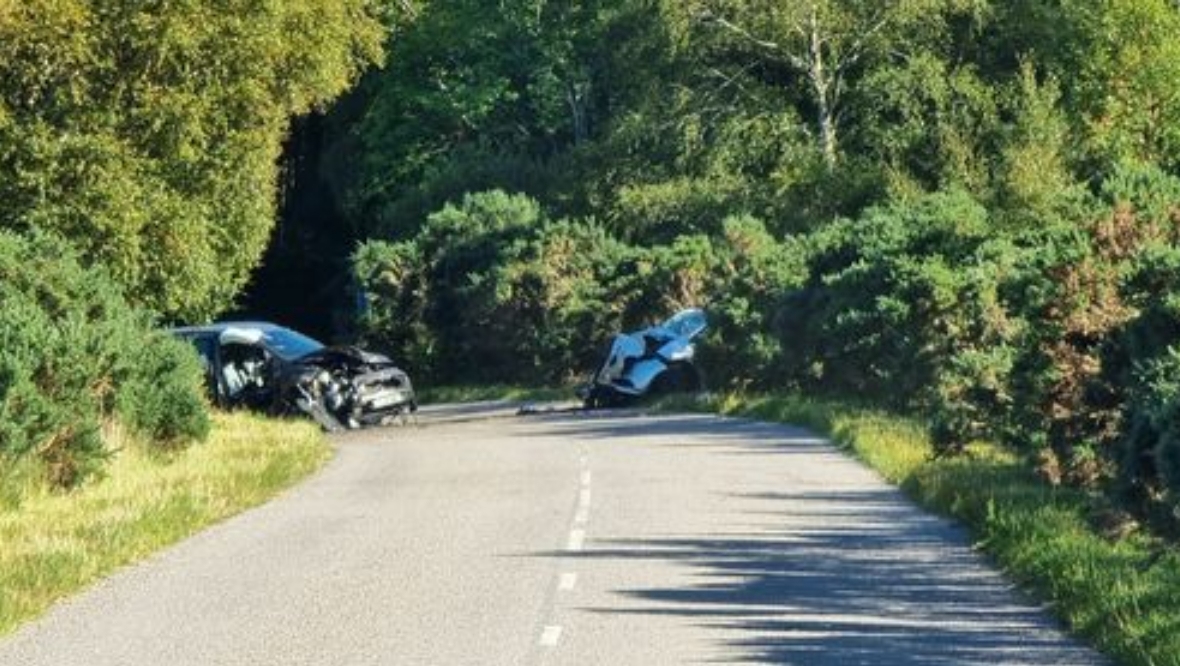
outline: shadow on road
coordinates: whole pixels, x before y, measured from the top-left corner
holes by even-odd
[[[598,615],[675,617],[721,631],[728,662],[817,666],[872,664],[986,665],[1011,664],[1055,664],[1075,666],[1107,663],[1059,632],[1051,618],[1015,592],[969,548],[965,533],[954,525],[914,509],[895,489],[879,486],[875,488],[726,494],[724,506],[741,533],[590,540],[585,552],[539,552],[536,556],[585,560],[587,567],[609,562],[667,562],[686,574],[669,579],[692,581],[682,586],[613,590],[617,603],[580,609]],[[693,446],[712,446],[720,454],[803,454],[833,450],[805,430],[733,420],[720,427],[716,419],[695,416],[657,419],[607,419],[575,426],[583,437],[588,429],[596,436],[661,437],[657,445],[669,445],[669,435],[692,435]],[[557,431],[574,425],[555,418],[550,425]]]

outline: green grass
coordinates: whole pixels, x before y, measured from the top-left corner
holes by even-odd
[[[574,389],[567,387],[557,387],[541,388],[504,385],[471,386],[442,386],[419,389],[418,394],[420,402],[424,404],[439,403],[454,403],[496,400],[517,401],[551,401],[576,399]]]
[[[307,422],[277,421],[239,413],[215,416],[215,429],[207,442],[171,454],[148,453],[142,445],[128,443],[110,464],[104,478],[67,494],[28,486],[18,504],[12,497],[0,509],[0,635],[41,614],[57,601],[84,588],[122,566],[141,559],[216,522],[267,500],[318,468],[330,457],[331,449],[319,429]]]
[[[1018,457],[989,444],[974,444],[966,456],[933,460],[931,445],[920,422],[846,404],[785,396],[748,396],[724,395],[701,401],[678,399],[661,402],[661,409],[688,409],[804,425],[825,434],[929,508],[956,518],[970,527],[980,547],[1033,594],[1049,602],[1054,612],[1075,632],[1122,664],[1138,666],[1180,666],[1180,556],[1174,546],[1142,534],[1115,543],[1097,535],[1089,519],[1095,499],[1079,491],[1051,487],[1037,479]]]

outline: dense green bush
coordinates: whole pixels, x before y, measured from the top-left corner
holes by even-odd
[[[772,238],[760,221],[746,216],[725,219],[721,236],[683,235],[666,244],[644,247],[624,244],[594,220],[553,220],[530,197],[493,191],[471,195],[430,215],[417,236],[401,242],[370,241],[358,248],[353,264],[368,307],[361,325],[368,343],[389,350],[422,375],[441,381],[562,381],[586,374],[601,358],[604,345],[615,332],[651,325],[683,307],[706,307],[714,324],[703,348],[711,379],[724,383],[764,384],[775,366],[779,345],[772,328],[773,306],[797,274],[790,252]]]
[[[108,452],[101,433],[103,425],[113,418],[158,443],[179,444],[204,437],[208,429],[199,365],[191,350],[153,330],[148,316],[126,304],[117,285],[104,270],[82,268],[75,253],[62,241],[45,236],[26,237],[0,232],[0,466],[12,465],[33,457],[43,463],[50,482],[61,487],[73,485],[99,470]]]
[[[708,310],[710,330],[700,346],[700,364],[710,387],[755,388],[782,386],[786,379],[782,365],[782,347],[775,324],[779,305],[786,294],[800,285],[804,274],[804,249],[801,243],[784,243],[775,239],[762,221],[750,216],[737,216],[724,219],[720,236],[705,239],[712,251],[714,263],[709,272],[704,297],[695,302]]]
[[[1180,257],[1175,248],[1180,236],[1180,181],[1155,169],[1128,165],[1113,170],[1090,196],[1070,187],[1042,203],[1039,225],[1025,228],[997,218],[962,192],[927,195],[872,209],[858,219],[837,221],[805,238],[806,280],[783,300],[778,317],[787,381],[806,388],[857,397],[898,409],[917,410],[928,417],[939,452],[959,451],[974,438],[996,438],[1027,454],[1049,481],[1093,486],[1115,479],[1149,504],[1176,491],[1180,456],[1171,442],[1172,419],[1180,406],[1170,383],[1180,325]]]
[[[369,307],[361,325],[368,342],[391,351],[424,375],[440,380],[553,381],[576,371],[599,346],[598,341],[620,326],[631,281],[624,267],[639,265],[639,253],[613,240],[593,221],[555,221],[548,218],[536,202],[525,196],[493,191],[466,196],[459,205],[448,205],[430,216],[419,233],[410,240],[394,243],[371,241],[357,250],[355,268]]]
[[[862,219],[838,221],[808,238],[807,281],[783,301],[778,321],[789,373],[808,387],[848,393],[896,407],[915,407],[937,383],[951,355],[988,333],[978,329],[989,324],[972,319],[971,313],[985,314],[994,295],[987,244],[990,226],[986,210],[965,193],[931,195],[919,201],[872,209]]]

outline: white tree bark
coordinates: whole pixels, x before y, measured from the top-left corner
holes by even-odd
[[[809,0],[800,8],[804,10],[781,15],[783,24],[767,26],[768,35],[759,35],[741,23],[741,19],[731,20],[707,8],[700,16],[707,22],[721,27],[765,53],[767,58],[785,64],[806,78],[815,108],[819,147],[829,170],[835,169],[839,160],[841,99],[848,71],[861,60],[873,39],[889,26],[895,16],[896,2],[882,2],[879,10],[854,25],[834,25],[824,20],[820,0]]]

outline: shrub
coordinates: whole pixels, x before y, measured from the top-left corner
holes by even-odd
[[[964,193],[931,195],[913,204],[897,204],[870,210],[862,219],[838,221],[808,238],[806,277],[800,289],[790,292],[780,306],[779,329],[789,375],[805,386],[856,395],[895,407],[913,407],[928,397],[950,357],[987,332],[979,328],[1004,324],[975,318],[993,311],[994,280],[989,278],[992,256],[984,251],[990,232],[986,210]]]
[[[442,381],[555,382],[582,376],[600,362],[603,345],[614,333],[650,325],[685,307],[707,307],[715,327],[705,346],[708,368],[719,368],[718,379],[725,383],[763,382],[771,373],[779,351],[771,329],[772,305],[798,272],[790,257],[756,218],[736,217],[725,220],[721,237],[703,234],[681,235],[664,244],[643,248],[622,243],[595,220],[553,220],[529,197],[494,191],[474,194],[431,215],[417,236],[402,242],[372,241],[361,246],[354,256],[354,268],[368,306],[361,325],[368,342],[404,358],[418,373]]]
[[[192,352],[152,332],[149,318],[126,304],[117,286],[103,270],[82,267],[64,242],[47,236],[24,237],[0,231],[0,465],[14,465],[31,456],[41,461],[50,481],[56,486],[72,486],[99,470],[108,452],[99,433],[104,422],[115,417],[148,437],[179,443],[203,437],[208,427],[200,385],[201,373]]]
[[[1176,292],[1174,246],[1180,238],[1180,220],[1174,208],[1180,189],[1180,181],[1157,170],[1131,166],[1119,168],[1104,181],[1094,202],[1076,213],[1078,219],[1057,221],[1020,236],[1024,256],[1007,290],[1008,307],[1029,324],[1023,334],[1012,374],[1014,412],[1009,440],[1028,444],[1041,457],[1041,469],[1050,479],[1090,485],[1111,475],[1134,475],[1130,468],[1118,469],[1119,457],[1125,464],[1129,459],[1115,451],[1120,440],[1128,436],[1126,415],[1140,365],[1161,355],[1176,339],[1165,336],[1168,298]]]
[[[127,377],[119,394],[118,410],[132,428],[146,435],[158,446],[179,446],[194,440],[206,438],[210,425],[204,394],[202,365],[189,344],[159,333],[140,340],[144,345],[131,374]]]
[[[802,243],[780,243],[770,234],[761,220],[750,216],[734,216],[723,221],[721,237],[709,239],[715,258],[702,304],[708,309],[711,330],[701,346],[701,363],[709,372],[708,378],[713,385],[740,388],[763,388],[782,384],[782,347],[774,326],[776,308],[787,292],[801,284],[805,269]]]
[[[467,195],[459,205],[448,205],[430,216],[416,237],[397,243],[374,241],[362,245],[354,256],[354,267],[368,306],[361,327],[367,342],[392,352],[421,374],[442,381],[465,380],[511,382],[555,381],[582,370],[598,350],[598,341],[620,326],[641,254],[610,238],[602,227],[593,221],[551,221],[529,197],[494,191]]]

